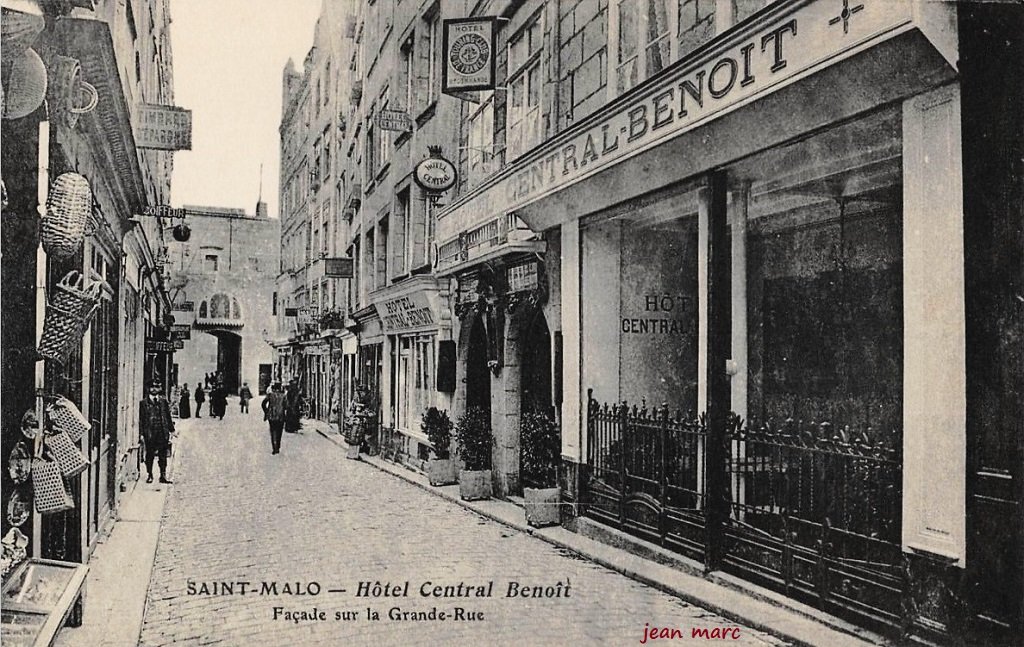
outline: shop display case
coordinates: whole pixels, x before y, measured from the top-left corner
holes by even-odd
[[[35,646],[52,645],[60,628],[67,624],[74,627],[81,623],[88,567],[80,564],[44,559],[29,559],[20,565],[2,586],[2,612],[0,616],[0,631],[5,647]]]

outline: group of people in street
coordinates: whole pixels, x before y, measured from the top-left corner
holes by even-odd
[[[207,398],[207,394],[202,383],[197,384],[193,395],[186,382],[182,385],[180,397],[178,403],[178,417],[183,419],[191,417],[191,397],[196,401],[195,418],[201,418],[202,407]],[[227,405],[227,398],[228,392],[222,382],[218,382],[209,390],[209,397],[210,403],[209,408],[210,416],[223,420]],[[247,382],[244,382],[238,393],[241,413],[249,413],[249,402],[253,396]]]

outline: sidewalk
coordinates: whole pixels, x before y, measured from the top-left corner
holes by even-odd
[[[145,474],[123,498],[110,534],[101,540],[89,562],[90,571],[85,587],[83,624],[76,628],[66,626],[58,633],[55,643],[56,647],[137,647],[144,616],[147,594],[158,543],[162,514],[170,486],[157,483],[145,484]],[[174,453],[168,457],[168,478],[174,480]],[[175,420],[182,432],[182,421]]]
[[[828,647],[862,647],[889,643],[884,638],[806,605],[725,574],[715,573],[705,576],[701,565],[668,552],[660,547],[609,529],[601,529],[601,534],[635,547],[655,559],[661,557],[667,565],[558,526],[537,529],[526,524],[524,509],[518,503],[496,499],[468,502],[460,500],[458,485],[432,487],[425,475],[375,457],[360,454],[361,461],[502,524],[567,550],[640,582],[727,617],[798,644]],[[332,432],[325,422],[305,419],[303,423],[305,429],[316,432],[343,449],[348,449],[340,435]]]

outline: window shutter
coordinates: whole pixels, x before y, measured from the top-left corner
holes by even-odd
[[[390,253],[390,278],[392,279],[405,273],[409,270],[405,267],[406,223],[402,213],[396,213],[390,225],[392,239]],[[400,200],[398,204],[401,210],[402,204]]]
[[[415,268],[427,264],[428,260],[425,253],[427,220],[429,216],[429,203],[422,191],[416,191],[414,204],[410,205],[411,212],[412,264],[410,271]]]

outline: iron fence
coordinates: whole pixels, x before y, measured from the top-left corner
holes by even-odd
[[[882,628],[898,628],[902,622],[907,589],[906,564],[900,544],[902,493],[901,437],[897,429],[881,434],[869,428],[854,429],[825,422],[787,421],[750,426],[734,415],[723,430],[709,430],[706,418],[624,403],[603,405],[591,399],[588,408],[588,475],[581,495],[586,516],[704,562],[709,570],[723,569],[834,613]],[[712,442],[725,444],[724,461],[711,462],[707,449]]]

